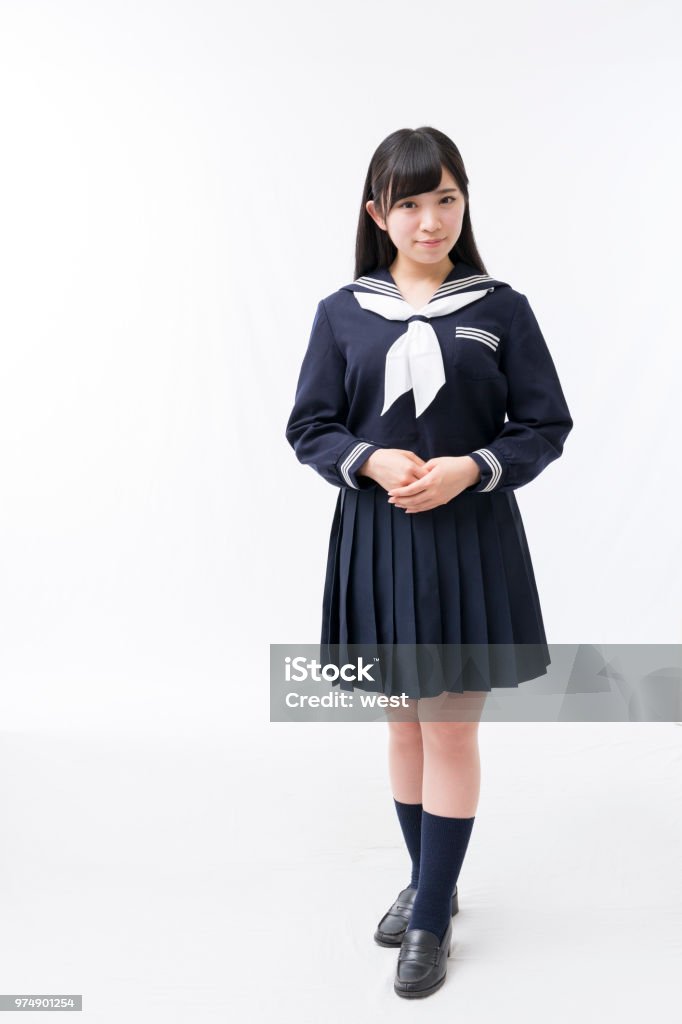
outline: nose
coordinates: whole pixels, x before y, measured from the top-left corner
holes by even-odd
[[[421,227],[423,231],[434,231],[438,229],[440,225],[440,218],[435,212],[425,211],[422,218]]]

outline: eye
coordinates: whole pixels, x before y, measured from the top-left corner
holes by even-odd
[[[449,205],[455,202],[457,197],[453,196],[446,196],[442,198],[441,202]],[[412,201],[405,201],[398,204],[398,208],[406,208],[410,206],[414,206],[416,204]]]

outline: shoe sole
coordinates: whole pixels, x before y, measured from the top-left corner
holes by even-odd
[[[379,931],[375,932],[374,937],[375,943],[385,948],[396,948],[400,946],[405,933],[406,928],[400,935],[393,938],[384,937]],[[454,917],[459,912],[458,895],[454,898],[454,908],[450,916]]]
[[[394,992],[399,996],[406,998],[420,998],[425,997],[435,992],[443,986],[446,976],[445,974],[435,985],[426,989],[413,991],[401,989],[394,984]]]

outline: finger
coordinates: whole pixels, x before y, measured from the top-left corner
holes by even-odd
[[[409,491],[405,488],[401,488],[396,492],[389,492],[388,502],[393,504],[397,499],[402,501],[411,500],[421,495],[423,501],[423,496],[429,493],[429,489],[426,485],[418,490],[413,490]],[[408,485],[411,487],[414,485]]]
[[[405,510],[409,512],[414,512],[425,511],[436,506],[432,499],[431,500],[417,503],[412,503],[406,507],[405,505]]]
[[[422,477],[403,487],[391,488],[387,493],[391,496],[411,496],[420,493],[428,486],[429,482],[426,478],[428,473]]]
[[[396,492],[389,493],[388,502],[393,504],[396,500],[403,501],[412,499],[421,496],[422,500],[429,492],[429,488],[426,487],[419,490],[406,491],[405,489],[401,489]]]
[[[409,512],[417,512],[426,511],[437,507],[440,503],[432,494],[427,500],[413,501],[406,505],[405,510]]]
[[[419,456],[415,453],[409,450],[402,450],[407,457],[416,464],[420,466],[424,465],[424,460]]]
[[[428,508],[432,508],[442,503],[439,499],[438,493],[431,489],[430,492],[411,498],[404,498],[400,499],[403,505],[408,509],[422,511]]]

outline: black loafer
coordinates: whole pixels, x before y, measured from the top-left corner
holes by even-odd
[[[385,947],[397,947],[401,945],[408,924],[417,890],[409,887],[400,892],[396,900],[381,920],[374,935],[375,943]],[[458,902],[457,885],[452,895],[452,905],[451,914],[453,918],[458,912]]]
[[[429,931],[421,929],[408,929],[403,940],[398,959],[394,984],[394,990],[399,996],[407,998],[418,998],[425,997],[436,991],[443,985],[447,972],[447,963],[450,952],[452,925],[450,920],[445,933],[440,943],[437,935]]]

